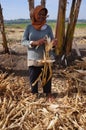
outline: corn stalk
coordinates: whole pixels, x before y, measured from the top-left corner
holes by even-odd
[[[0,30],[2,35],[3,43],[2,43],[5,53],[9,53],[9,49],[8,49],[6,37],[5,32],[4,23],[2,11],[1,4],[0,5]]]
[[[38,60],[38,62],[43,63],[44,65],[43,69],[42,70],[41,74],[39,75],[39,77],[36,79],[36,81],[32,84],[34,86],[39,80],[41,80],[41,86],[44,86],[50,79],[52,77],[52,64],[55,61],[50,59],[49,52],[50,50],[52,50],[53,47],[53,43],[50,38],[47,37],[46,35],[46,44],[45,45],[44,57],[43,57],[43,60]],[[49,75],[47,79],[48,72],[49,72]],[[49,71],[48,70],[49,70]]]

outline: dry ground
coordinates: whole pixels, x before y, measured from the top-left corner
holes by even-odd
[[[26,54],[27,49],[21,45],[21,41],[23,33],[24,30],[23,30],[19,28],[15,29],[16,28],[6,28],[7,38],[9,42],[10,54],[3,54],[3,49],[1,43],[0,46],[0,130],[17,130],[15,129],[24,130],[48,130],[46,129],[55,130],[86,130],[86,107],[85,109],[86,103],[86,29],[77,29],[76,28],[74,41],[76,42],[81,53],[82,59],[83,60],[79,59],[73,47],[72,53],[72,57],[69,57],[70,64],[69,66],[65,68],[58,65],[56,61],[53,68],[52,89],[53,94],[54,92],[55,99],[53,102],[49,102],[45,95],[41,94],[32,96],[30,92],[30,88],[29,84],[28,75],[27,61]],[[42,88],[39,88],[39,91],[42,92]],[[2,42],[1,37],[0,35],[0,43]]]

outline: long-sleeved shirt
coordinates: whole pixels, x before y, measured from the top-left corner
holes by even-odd
[[[45,49],[44,44],[41,45],[37,47],[32,47],[30,43],[32,42],[30,41],[36,41],[40,39],[45,37],[46,35],[51,38],[51,40],[54,38],[52,30],[50,26],[46,24],[43,26],[41,30],[36,30],[31,24],[27,26],[24,32],[23,38],[22,39],[22,43],[21,41],[22,45],[23,45],[27,47],[27,52],[28,58],[27,56],[28,62],[28,66],[32,66],[32,65],[36,66],[40,66],[40,64],[36,61],[38,60],[42,60],[43,59],[44,51],[44,47]]]

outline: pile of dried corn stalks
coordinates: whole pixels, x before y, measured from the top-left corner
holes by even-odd
[[[64,94],[66,95],[60,96],[59,94],[61,94],[61,92],[65,92],[66,88],[68,92],[68,88],[69,89],[75,86],[80,90],[79,87],[85,85],[84,87],[86,87],[86,85],[84,81],[83,83],[83,79],[81,79],[78,77],[74,75],[72,77],[71,73],[76,70],[72,68],[69,68],[64,70],[59,71],[58,75],[62,76],[66,78],[66,80],[59,80],[59,78],[55,79],[55,77],[53,77],[53,90],[54,90],[59,93],[58,94],[58,95],[55,99],[55,101],[51,103],[47,101],[47,98],[42,96],[40,98],[35,95],[31,95],[31,94],[28,89],[29,87],[30,86],[26,87],[26,83],[24,79],[21,77],[17,77],[13,75],[13,74],[9,76],[7,73],[4,73],[0,71],[0,130],[48,130],[76,130],[85,130],[86,128],[86,93],[81,93],[81,91],[76,92],[78,93],[74,93],[71,95],[69,95],[69,93]],[[81,72],[77,72],[77,74],[79,73]],[[77,70],[77,65],[76,68]]]

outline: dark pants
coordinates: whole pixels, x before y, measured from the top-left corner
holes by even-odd
[[[29,76],[31,87],[31,92],[34,93],[38,93],[38,81],[33,87],[32,85],[37,79],[39,76],[41,72],[43,67],[39,67],[31,66],[29,68]],[[51,78],[43,87],[43,92],[46,93],[51,93]],[[49,69],[48,72],[47,77],[48,79],[49,73]]]

